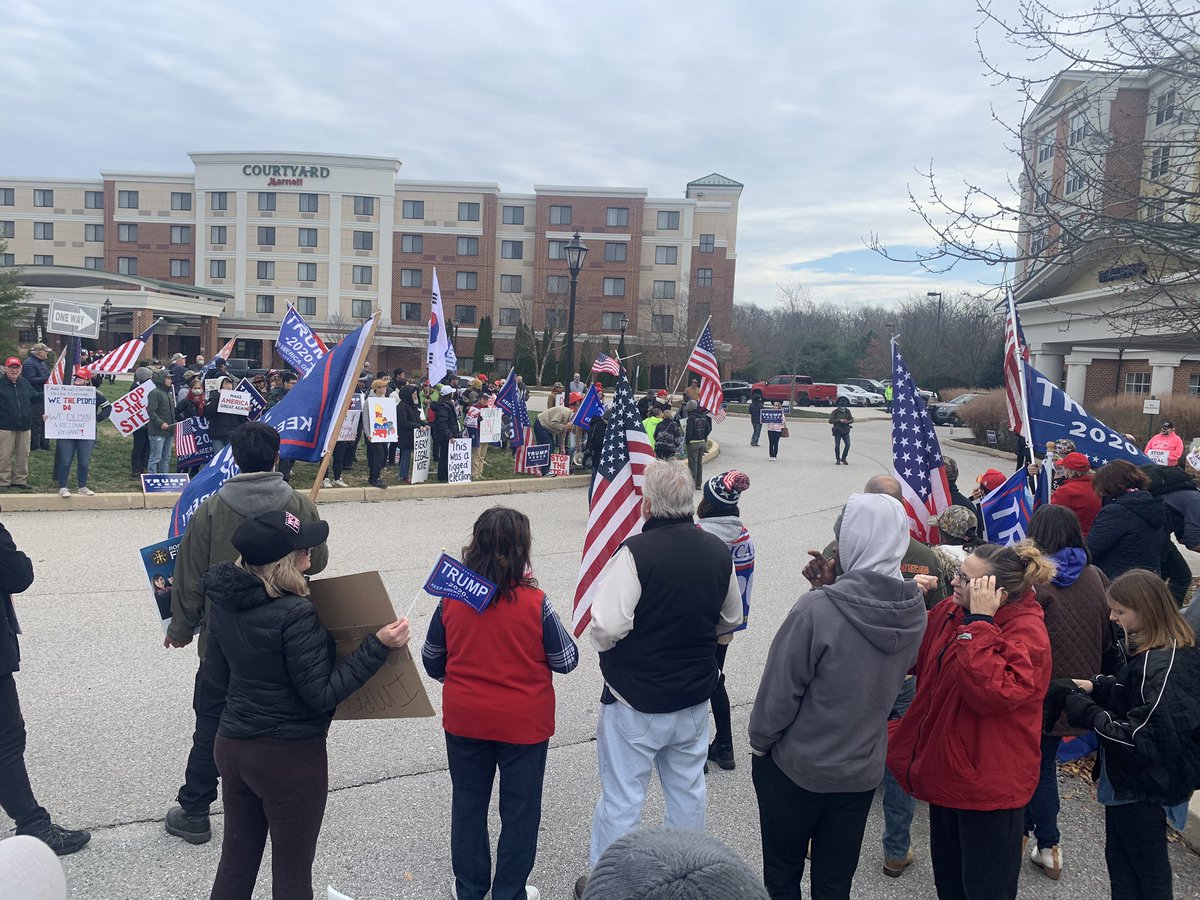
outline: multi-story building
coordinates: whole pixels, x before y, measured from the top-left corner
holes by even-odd
[[[200,317],[177,314],[157,333],[154,352],[210,353],[236,335],[236,356],[281,364],[272,354],[279,321],[291,303],[322,336],[335,340],[378,311],[380,318],[373,367],[422,370],[435,271],[462,367],[504,371],[514,358],[517,326],[524,321],[538,334],[565,332],[570,282],[563,247],[577,231],[590,250],[577,282],[576,349],[618,343],[623,332],[643,353],[658,383],[683,361],[672,348],[689,344],[710,315],[718,343],[730,337],[740,183],[716,174],[691,182],[681,198],[651,198],[645,189],[535,185],[532,193],[506,193],[494,184],[397,180],[401,161],[392,158],[280,152],[199,152],[190,154],[194,171],[183,173],[102,171],[96,181],[0,177],[0,233],[8,244],[2,264],[22,266],[40,304],[56,287],[43,265],[62,273],[65,286],[82,281],[78,268],[90,269],[91,289],[110,288],[116,323],[150,322],[158,312],[123,289],[139,285],[170,291],[170,284],[204,289],[206,298],[228,295],[212,334]],[[495,360],[473,360],[478,325],[484,316],[492,317]],[[128,299],[140,314],[125,316]]]

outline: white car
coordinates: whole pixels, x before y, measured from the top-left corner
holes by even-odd
[[[879,394],[867,391],[855,385],[838,384],[838,399],[845,398],[851,406],[882,406],[885,398]]]

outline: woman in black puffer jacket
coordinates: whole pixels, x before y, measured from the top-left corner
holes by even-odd
[[[1101,468],[1093,478],[1093,487],[1102,502],[1102,506],[1091,527],[1086,542],[1094,563],[1111,580],[1132,568],[1144,568],[1159,574],[1166,519],[1160,501],[1148,492],[1149,481],[1146,475],[1130,462],[1115,459]]]
[[[224,377],[217,389],[210,392],[205,405],[207,412],[209,437],[212,443],[214,457],[229,443],[231,433],[234,428],[248,421],[247,417],[229,413],[218,412],[221,390],[233,390],[235,386],[232,378]]]
[[[272,842],[273,897],[312,900],[311,871],[327,797],[326,735],[336,706],[370,679],[386,660],[390,649],[401,649],[409,639],[408,619],[401,619],[364,638],[358,649],[337,663],[333,639],[319,621],[302,573],[308,569],[310,549],[327,541],[328,522],[303,523],[283,509],[245,520],[231,540],[241,558],[212,566],[203,581],[211,609],[204,672],[228,694],[213,751],[221,777],[226,820],[221,856],[211,900],[251,900],[268,832]]]
[[[448,444],[451,439],[461,437],[461,432],[458,417],[458,409],[455,399],[455,389],[451,386],[439,385],[440,391],[438,398],[431,404],[432,428],[432,440],[437,450],[437,476],[439,481],[444,482],[448,481]]]

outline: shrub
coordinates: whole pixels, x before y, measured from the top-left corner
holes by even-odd
[[[1088,412],[1115,430],[1134,435],[1139,445],[1143,445],[1148,438],[1147,431],[1150,419],[1141,411],[1145,397],[1135,395],[1121,395],[1098,401]],[[1154,417],[1155,431],[1165,418],[1172,421],[1186,448],[1190,447],[1192,439],[1200,435],[1200,397],[1185,395],[1173,395],[1162,398],[1160,414]]]
[[[978,388],[962,387],[941,388],[938,393],[941,402],[948,402],[954,399],[958,396],[964,393],[976,393],[982,390]]]
[[[1019,438],[1009,428],[1004,389],[997,389],[986,392],[982,392],[980,396],[963,406],[958,413],[959,417],[970,430],[978,443],[988,446],[987,433],[990,429],[996,432],[997,442],[994,446],[1001,450],[1015,453],[1019,445]]]

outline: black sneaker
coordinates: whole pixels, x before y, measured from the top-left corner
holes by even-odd
[[[208,842],[211,838],[211,829],[209,816],[207,812],[200,814],[189,814],[180,806],[174,806],[168,811],[165,821],[165,829],[168,833],[181,838],[190,844],[200,844]]]
[[[65,856],[76,852],[83,848],[90,840],[92,834],[85,830],[70,830],[47,821],[33,828],[25,830],[18,829],[17,833],[34,837],[40,840],[51,848],[56,855]]]
[[[734,770],[736,765],[732,745],[724,746],[714,742],[709,745],[707,757],[711,761],[724,770]]]
[[[27,491],[32,491],[33,487],[31,485],[22,483],[24,484],[15,484],[11,485],[11,487],[18,490]]]
[[[589,875],[583,875],[578,878],[574,887],[574,897],[579,900],[583,895],[589,880]]]

